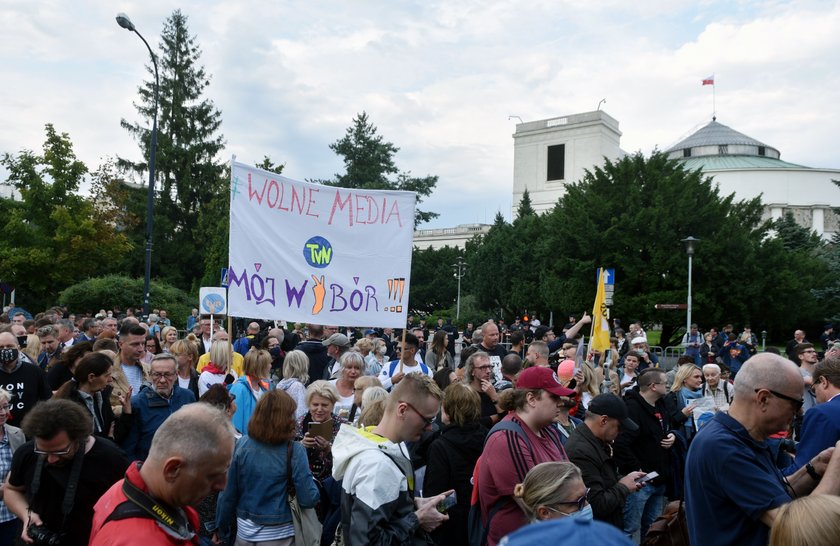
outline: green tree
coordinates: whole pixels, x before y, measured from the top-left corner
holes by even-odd
[[[816,250],[824,244],[815,231],[803,227],[796,223],[792,213],[788,212],[783,217],[776,220],[772,223],[772,228],[776,231],[776,236],[786,249],[794,251],[799,250]]]
[[[78,190],[89,169],[75,156],[69,134],[57,132],[52,124],[47,124],[42,155],[24,149],[17,156],[5,153],[0,162],[8,171],[8,177],[4,184],[11,186],[20,194],[20,201],[8,201],[5,205],[3,237],[0,241],[0,261],[3,265],[3,277],[17,287],[19,301],[35,309],[54,303],[57,292],[79,279],[113,270],[115,266],[131,248],[130,240],[116,230],[112,219],[91,200],[79,195]]]
[[[530,196],[528,191],[526,187],[523,193],[520,203],[517,210],[517,218],[536,215],[536,211],[534,209],[532,205]]]
[[[444,309],[454,308],[457,297],[457,279],[453,265],[464,253],[456,247],[445,246],[439,249],[428,248],[422,249],[414,247],[413,251],[411,273],[411,287],[409,297],[409,310],[414,313],[426,315]],[[464,293],[465,286],[462,278],[462,296]]]
[[[210,200],[199,218],[199,230],[206,238],[204,261],[204,271],[199,284],[203,286],[216,286],[219,282],[221,269],[228,267],[229,253],[229,220],[230,192],[226,190],[229,186],[230,174],[229,166],[225,166],[222,175],[224,182],[220,185],[219,190]],[[254,166],[280,175],[286,164],[274,164],[268,155],[263,160]]]
[[[80,313],[93,313],[102,308],[109,309],[113,307],[128,308],[143,300],[143,279],[126,277],[121,275],[109,275],[90,279],[71,285],[61,292],[60,299],[61,303]],[[185,327],[185,319],[197,302],[197,298],[190,298],[184,291],[162,282],[154,281],[151,286],[151,307],[166,309],[174,325],[181,328]]]
[[[525,191],[519,205],[519,214],[512,224],[508,224],[499,212],[490,230],[484,237],[467,244],[469,286],[481,307],[492,310],[492,315],[497,315],[500,308],[507,317],[519,314],[525,309],[547,317],[550,310],[540,292],[543,265],[536,260],[535,250],[544,234],[545,217],[535,213],[531,207],[529,194]]]
[[[182,287],[195,287],[204,272],[196,268],[196,264],[204,264],[207,236],[199,227],[201,215],[210,216],[203,223],[226,221],[226,216],[219,217],[217,208],[208,207],[213,199],[226,192],[222,166],[215,160],[225,144],[220,132],[221,112],[204,95],[209,85],[209,77],[200,64],[201,52],[195,37],[189,34],[186,16],[176,9],[164,24],[159,47],[160,97],[156,162],[156,190],[153,243],[153,275],[165,278]],[[139,88],[139,102],[134,105],[147,126],[122,120],[121,124],[138,142],[143,158],[148,158],[151,132],[150,127],[154,106],[154,69],[149,65],[150,79]],[[135,162],[122,158],[117,161],[120,169],[137,174],[141,181],[148,180],[146,160]]]
[[[343,156],[346,174],[336,174],[334,179],[315,181],[326,185],[357,189],[399,190],[416,192],[418,204],[432,193],[438,181],[438,176],[412,177],[410,172],[400,172],[394,161],[394,156],[399,150],[393,143],[385,141],[383,137],[377,133],[377,128],[370,122],[367,114],[363,111],[354,118],[352,126],[347,129],[344,137],[331,144],[330,148],[338,155]],[[415,209],[415,226],[437,217],[437,213]]]
[[[685,321],[684,311],[655,311],[656,303],[680,303],[686,300],[687,259],[681,239],[691,235],[700,239],[693,261],[693,320],[705,327],[730,322],[741,324],[751,321],[754,329],[780,329],[791,322],[822,314],[808,288],[821,285],[824,272],[813,260],[803,260],[803,254],[793,254],[777,239],[768,238],[770,223],[762,220],[763,207],[759,199],[735,202],[733,196],[721,196],[715,185],[699,171],[685,171],[679,163],[656,151],[647,159],[639,153],[606,163],[586,173],[581,182],[567,186],[567,191],[547,218],[536,259],[543,267],[540,293],[550,306],[575,312],[591,309],[595,293],[595,267],[616,268],[616,283],[612,315],[628,320],[638,319],[648,324],[661,323],[663,343],[674,342]]]

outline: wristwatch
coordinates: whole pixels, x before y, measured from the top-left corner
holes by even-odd
[[[806,471],[811,478],[815,481],[820,481],[821,477],[816,471],[813,465],[809,462],[805,466]]]

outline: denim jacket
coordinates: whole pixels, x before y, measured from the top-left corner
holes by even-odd
[[[217,506],[216,525],[222,538],[226,539],[230,532],[230,525],[234,515],[251,521],[259,525],[277,525],[289,523],[292,519],[287,490],[287,450],[290,442],[284,442],[278,445],[269,445],[243,436],[237,442],[225,489],[219,496]],[[300,506],[304,508],[313,508],[319,500],[318,490],[310,471],[305,449],[301,444],[292,441],[292,479]]]

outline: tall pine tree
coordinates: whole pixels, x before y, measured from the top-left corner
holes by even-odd
[[[365,111],[355,116],[352,127],[347,128],[345,136],[329,146],[338,155],[343,156],[346,170],[345,175],[337,174],[333,180],[316,180],[326,185],[358,189],[375,189],[413,191],[417,193],[418,204],[434,190],[438,180],[438,176],[412,177],[410,172],[400,172],[396,166],[393,157],[399,150],[393,143],[385,141],[383,137],[377,133],[377,129],[370,121]],[[437,213],[415,209],[415,226],[437,217]]]
[[[204,248],[209,242],[199,226],[201,215],[219,212],[203,212],[207,205],[226,191],[222,165],[215,159],[225,144],[220,131],[221,113],[204,94],[209,84],[209,77],[199,63],[201,52],[195,37],[189,34],[186,15],[177,10],[165,21],[159,46],[160,94],[156,164],[156,192],[153,243],[152,275],[163,278],[185,290],[194,289],[204,273],[195,264],[204,264]],[[124,170],[136,173],[141,181],[147,172],[154,99],[154,68],[148,65],[151,78],[139,88],[140,101],[134,105],[147,125],[122,120],[121,124],[138,142],[144,159],[138,163],[120,157],[117,164]],[[210,220],[220,222],[227,222],[227,215]]]

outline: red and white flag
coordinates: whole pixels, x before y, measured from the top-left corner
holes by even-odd
[[[713,85],[715,84],[714,79],[714,75],[710,75],[702,80],[702,84],[703,86],[708,85]]]

